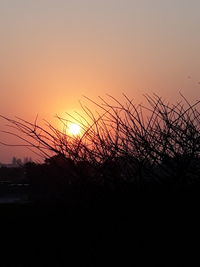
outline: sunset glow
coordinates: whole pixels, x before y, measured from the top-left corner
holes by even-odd
[[[34,121],[37,114],[39,119],[44,119],[55,125],[54,120],[55,113],[65,118],[65,112],[70,114],[76,111],[80,111],[79,101],[85,101],[84,96],[97,101],[99,96],[104,97],[108,94],[123,102],[123,93],[134,99],[134,103],[140,103],[144,100],[142,95],[154,93],[171,101],[179,97],[179,91],[191,101],[199,98],[200,86],[200,58],[199,54],[200,38],[199,28],[200,22],[200,1],[194,0],[187,1],[175,0],[143,0],[139,1],[123,0],[96,1],[92,0],[71,0],[13,1],[2,0],[0,7],[0,30],[1,34],[0,53],[0,115],[23,118],[28,121]],[[34,157],[29,150],[19,147],[5,147],[0,144],[0,162],[9,162],[13,156],[24,157],[24,155]],[[6,136],[0,131],[0,142],[12,144],[11,136]],[[69,136],[79,134],[80,130],[78,126],[73,126]],[[7,130],[4,126],[4,122],[0,119],[0,130]],[[74,121],[78,121],[76,115]],[[59,125],[61,132],[63,127]],[[86,102],[87,108],[90,103]]]
[[[69,130],[69,134],[75,136],[80,135],[81,131],[81,129],[80,125],[73,123],[71,123],[68,128]]]

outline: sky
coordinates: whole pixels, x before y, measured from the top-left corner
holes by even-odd
[[[121,99],[123,93],[139,102],[143,101],[143,94],[150,94],[155,93],[172,101],[179,98],[179,91],[193,101],[200,98],[200,33],[199,29],[200,21],[200,0],[72,0],[0,0],[0,115],[12,117],[19,116],[32,122],[37,114],[42,118],[53,121],[56,114],[60,115],[80,109],[79,102],[84,94],[92,99],[109,94]],[[21,148],[7,147],[0,145],[0,162],[9,162],[12,156],[29,156],[29,152]],[[14,140],[0,132],[0,140],[12,143]],[[5,122],[0,119],[0,130],[5,129]]]

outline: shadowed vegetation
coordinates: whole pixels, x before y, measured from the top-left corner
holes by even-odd
[[[63,126],[63,132],[46,121],[44,127],[38,124],[37,119],[32,123],[20,118],[12,119],[0,116],[9,122],[10,131],[5,132],[18,138],[25,143],[22,144],[44,158],[44,164],[29,163],[24,166],[24,174],[31,186],[29,193],[31,200],[38,201],[76,203],[87,205],[103,201],[102,198],[110,198],[109,194],[119,193],[127,196],[140,191],[149,192],[158,188],[168,192],[169,188],[175,190],[196,188],[200,181],[200,114],[198,108],[200,100],[191,105],[186,98],[181,95],[181,101],[171,104],[156,95],[150,96],[145,96],[146,105],[137,105],[125,95],[123,103],[111,96],[107,96],[107,100],[100,98],[98,103],[86,97],[87,103],[94,106],[90,109],[82,104],[81,105],[84,115],[78,114],[74,117],[67,113],[69,119],[56,116]],[[81,126],[81,135],[69,135],[66,129],[73,120]]]
[[[146,106],[134,104],[133,100],[124,95],[124,103],[120,102],[110,95],[107,100],[100,98],[99,103],[87,98],[85,98],[98,109],[98,112],[94,112],[86,106],[81,105],[84,112],[85,116],[78,114],[74,117],[70,116],[81,126],[82,135],[74,136],[67,135],[66,129],[71,120],[57,116],[58,120],[62,123],[64,131],[61,131],[48,123],[43,127],[38,124],[36,119],[34,123],[29,122],[19,118],[15,120],[0,116],[9,122],[12,130],[5,133],[16,136],[25,142],[25,146],[46,158],[46,163],[54,163],[68,170],[68,180],[71,184],[76,180],[80,180],[80,174],[88,178],[87,180],[103,183],[125,183],[129,182],[138,184],[151,183],[168,183],[189,184],[199,182],[200,160],[199,162],[200,142],[200,116],[198,108],[199,101],[191,104],[181,95],[181,101],[174,104],[170,104],[157,95],[145,96],[147,104]],[[52,158],[53,154],[58,156]]]
[[[191,259],[195,261],[193,255],[196,248],[193,236],[199,241],[199,221],[198,217],[200,169],[200,115],[198,110],[199,102],[191,104],[181,95],[181,101],[171,105],[158,96],[146,96],[146,105],[135,105],[132,100],[124,95],[124,104],[111,96],[106,100],[100,98],[99,103],[86,99],[96,107],[92,109],[82,105],[85,116],[77,114],[74,118],[67,119],[58,117],[65,130],[61,131],[48,123],[43,127],[38,124],[36,120],[32,123],[19,118],[13,120],[2,116],[1,117],[9,122],[11,130],[6,133],[16,136],[23,141],[25,146],[44,158],[44,163],[40,164],[29,162],[20,168],[23,177],[30,185],[28,191],[30,204],[3,207],[3,211],[10,212],[12,220],[17,221],[20,215],[23,221],[13,235],[15,242],[21,238],[20,230],[25,232],[24,227],[24,214],[26,214],[26,222],[27,228],[23,248],[28,259],[18,259],[18,262],[24,262],[26,267],[30,259],[35,259],[34,263],[38,265],[39,256],[35,257],[35,248],[43,252],[36,254],[43,258],[39,262],[43,265],[53,262],[57,266],[65,266],[71,256],[73,262],[80,259],[82,267],[84,262],[89,266],[104,266],[106,262],[110,264],[119,263],[123,266],[133,266],[129,263],[136,263],[136,266],[172,266],[179,266],[187,261],[186,256],[192,254],[187,265],[191,267]],[[81,126],[82,132],[79,136],[68,136],[66,129],[71,120],[75,121]],[[20,247],[15,254],[20,255]],[[36,240],[36,247],[31,243]],[[98,108],[98,112],[93,111]]]
[[[61,131],[57,129],[52,125],[48,123],[43,127],[38,124],[36,119],[34,123],[29,122],[19,118],[15,120],[0,116],[10,123],[11,130],[5,133],[16,136],[24,142],[26,147],[46,158],[46,163],[56,163],[60,168],[65,167],[68,171],[68,180],[71,184],[76,180],[81,181],[80,175],[87,177],[90,181],[94,180],[100,183],[121,183],[132,182],[138,184],[149,183],[170,183],[189,184],[199,182],[200,160],[199,162],[200,142],[200,115],[198,109],[199,101],[191,105],[181,94],[182,101],[172,104],[167,103],[160,97],[156,95],[146,97],[147,106],[135,105],[131,99],[124,95],[125,104],[120,102],[111,96],[106,100],[101,97],[99,103],[95,102],[87,97],[87,100],[98,108],[99,112],[94,112],[87,107],[82,105],[82,108],[85,113],[84,117],[79,114],[75,117],[72,117],[81,127],[82,134],[78,136],[70,136],[65,130]],[[63,129],[66,129],[71,120],[57,116],[58,120],[63,124]],[[52,157],[53,154],[58,156]]]

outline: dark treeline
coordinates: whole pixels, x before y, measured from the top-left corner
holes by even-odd
[[[153,192],[159,194],[159,191],[163,193],[177,193],[183,191],[198,191],[200,183],[200,159],[181,156],[175,158],[166,157],[161,163],[152,166],[151,162],[141,162],[135,157],[123,157],[105,161],[94,166],[89,161],[81,161],[75,162],[71,159],[58,155],[48,159],[42,164],[28,163],[23,167],[24,181],[30,184],[29,199],[33,201],[56,202],[66,202],[75,203],[79,196],[71,192],[74,190],[82,194],[88,201],[87,205],[94,204],[94,199],[87,199],[90,193],[95,198],[94,191],[97,195],[97,192],[111,194],[117,193],[134,195],[143,193],[147,194]],[[69,196],[74,199],[69,200]]]
[[[14,120],[2,117],[11,124],[13,130],[7,134],[12,134],[24,141],[26,146],[45,158],[44,164],[28,163],[23,167],[25,179],[29,180],[31,187],[31,197],[50,201],[54,199],[64,201],[70,193],[65,194],[65,190],[71,190],[76,187],[82,187],[81,191],[98,189],[114,191],[132,190],[136,192],[152,190],[185,190],[198,187],[200,179],[200,124],[199,101],[192,104],[181,94],[181,101],[171,104],[165,101],[160,96],[146,96],[147,106],[137,105],[125,95],[125,104],[110,96],[109,101],[100,98],[101,104],[88,99],[99,111],[95,113],[86,106],[82,105],[85,116],[79,114],[74,118],[66,119],[58,117],[63,126],[62,132],[47,122],[44,128],[37,123],[37,117],[34,123],[28,122],[22,119]],[[71,119],[75,120],[81,127],[81,134],[76,136],[70,136],[66,130]]]
[[[48,123],[45,127],[39,126],[36,120],[33,124],[22,119],[16,120],[4,118],[11,123],[14,132],[10,132],[24,141],[29,148],[33,149],[45,158],[44,163],[29,162],[17,170],[26,183],[30,185],[27,189],[30,203],[22,207],[10,206],[4,209],[11,214],[15,214],[15,229],[18,230],[14,243],[21,238],[20,231],[28,233],[23,239],[24,259],[19,259],[20,249],[16,250],[16,261],[30,267],[30,257],[34,266],[47,266],[51,263],[55,266],[67,266],[69,259],[74,262],[69,266],[112,266],[118,263],[123,266],[196,266],[199,248],[196,244],[200,237],[199,229],[200,173],[200,115],[198,107],[199,102],[191,104],[182,96],[181,101],[171,105],[158,96],[146,96],[148,106],[136,105],[130,99],[125,96],[125,105],[110,96],[110,102],[100,98],[101,104],[88,100],[100,109],[97,113],[92,112],[88,107],[82,106],[86,116],[80,115],[79,119],[74,118],[81,127],[83,133],[79,136],[69,136],[66,131],[61,132]],[[64,128],[68,126],[69,120],[58,117]],[[0,175],[10,172],[11,177],[13,171],[0,168]],[[19,228],[16,227],[17,218],[21,218]]]

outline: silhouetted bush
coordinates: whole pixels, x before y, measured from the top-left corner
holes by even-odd
[[[71,136],[64,130],[63,132],[48,123],[43,127],[38,124],[36,119],[34,123],[29,122],[19,118],[15,120],[0,116],[11,124],[13,130],[6,133],[16,136],[25,142],[27,146],[46,158],[45,163],[34,167],[28,174],[30,181],[37,180],[40,184],[44,179],[50,185],[55,188],[55,184],[60,184],[60,186],[74,184],[91,184],[106,185],[110,186],[126,184],[134,184],[140,187],[150,184],[162,184],[187,185],[195,183],[199,183],[200,165],[200,114],[198,110],[199,101],[191,104],[181,95],[182,100],[174,104],[170,104],[157,95],[145,96],[147,102],[146,106],[134,104],[133,100],[124,95],[125,102],[123,103],[109,95],[109,102],[100,97],[101,104],[86,97],[88,101],[96,106],[99,110],[96,114],[87,107],[82,105],[85,116],[78,114],[76,118],[73,118],[81,127],[82,134],[78,136]],[[66,129],[70,120],[59,117],[57,117]]]
[[[81,125],[82,135],[76,137],[68,135],[66,131],[61,132],[50,124],[43,127],[37,124],[37,120],[33,123],[20,119],[14,120],[4,117],[11,124],[12,130],[7,134],[13,134],[26,142],[26,146],[44,157],[44,161],[41,165],[33,162],[26,163],[23,168],[14,170],[0,168],[0,175],[17,175],[23,173],[30,184],[30,199],[34,202],[27,205],[6,205],[1,214],[10,214],[5,224],[9,226],[8,232],[2,227],[1,235],[6,234],[2,241],[2,256],[6,255],[6,266],[19,266],[40,265],[44,266],[52,264],[56,266],[66,266],[71,257],[74,267],[79,259],[81,266],[105,266],[108,262],[112,265],[120,262],[122,266],[162,266],[184,266],[188,260],[188,266],[195,266],[199,255],[199,219],[200,145],[200,120],[198,108],[199,102],[191,104],[183,97],[181,102],[171,105],[158,96],[146,96],[148,106],[135,105],[132,100],[125,96],[125,104],[121,103],[112,97],[110,102],[100,99],[102,104],[91,102],[99,108],[99,113],[95,113],[82,105],[86,117],[73,118]],[[65,129],[70,121],[58,117]],[[6,216],[2,216],[2,222]]]

